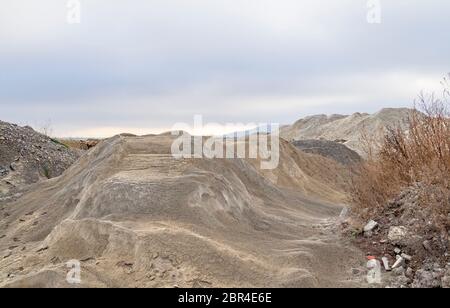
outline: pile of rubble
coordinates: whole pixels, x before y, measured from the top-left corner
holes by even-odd
[[[57,141],[35,131],[29,126],[24,127],[0,121],[0,202],[11,199],[22,187],[35,183],[41,180],[55,177],[60,175],[77,160],[82,152],[71,149]]]
[[[427,203],[425,206],[420,194],[423,189],[431,189],[427,186],[418,184],[406,190],[396,199],[391,201],[381,213],[365,224],[355,241],[366,252],[369,260],[376,260],[380,266],[382,273],[380,282],[384,287],[403,288],[450,288],[450,262],[448,250],[449,246],[450,215],[445,211],[439,214],[440,220],[437,220],[436,208]],[[344,229],[355,234],[352,223],[348,220],[344,222]],[[375,262],[371,262],[368,267],[374,267]],[[447,215],[447,219],[442,219],[443,214]]]

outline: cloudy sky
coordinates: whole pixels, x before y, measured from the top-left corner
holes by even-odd
[[[205,122],[266,122],[289,123],[305,115],[324,113],[374,112],[384,107],[410,106],[420,90],[439,91],[441,78],[450,71],[450,41],[448,37],[450,0],[381,0],[381,24],[367,23],[367,0],[81,0],[81,24],[67,24],[68,9],[66,0],[0,0],[0,120],[40,127],[51,121],[55,136],[106,136],[125,131],[139,133],[160,132],[169,129],[177,122],[192,123],[194,114],[202,114]]]

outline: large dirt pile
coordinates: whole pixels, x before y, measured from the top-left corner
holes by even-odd
[[[322,139],[341,142],[362,156],[366,156],[365,147],[365,142],[361,139],[369,139],[365,141],[368,141],[377,143],[383,140],[386,131],[386,127],[401,127],[407,130],[407,120],[411,110],[404,108],[394,109],[396,108],[386,108],[374,114],[368,114],[356,113],[352,115],[334,115],[330,116],[324,115],[318,115],[307,117],[298,121],[292,125],[286,126],[281,128],[281,136],[285,139],[290,141],[297,140]]]
[[[35,131],[30,127],[22,127],[4,122],[0,122],[0,201],[25,186],[60,175],[79,158],[80,153],[70,149],[54,140]]]
[[[243,159],[175,159],[169,154],[172,137],[168,135],[133,137],[120,136],[104,141],[88,152],[60,177],[41,183],[17,201],[0,208],[0,213],[4,218],[0,227],[0,286],[7,287],[41,286],[46,287],[71,286],[66,283],[66,261],[75,259],[82,263],[81,286],[96,287],[275,287],[360,286],[361,282],[352,275],[352,268],[361,267],[362,255],[351,246],[342,242],[331,228],[330,220],[339,215],[346,194],[342,192],[343,180],[337,173],[343,166],[323,157],[302,153],[287,142],[282,141],[280,166],[274,170],[259,171],[259,161]]]

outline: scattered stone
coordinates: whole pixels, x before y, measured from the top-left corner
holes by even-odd
[[[408,267],[405,274],[408,278],[412,278],[414,274],[413,269],[410,267]]]
[[[423,242],[423,246],[425,250],[431,253],[433,250],[431,244],[428,240],[427,240]]]
[[[18,165],[15,163],[11,163],[10,166],[11,171],[16,171],[18,169]]]
[[[400,253],[402,252],[400,248],[395,248],[394,251],[396,255],[402,254]]]
[[[412,286],[414,288],[438,288],[442,287],[442,278],[445,274],[444,270],[437,264],[432,265],[426,265],[421,269],[417,270]]]
[[[450,288],[450,263],[446,265],[445,273],[441,280],[441,287],[444,288]]]
[[[8,175],[9,171],[3,167],[1,165],[0,168],[0,177],[2,177]]]
[[[390,227],[388,235],[388,238],[391,243],[396,244],[400,243],[406,236],[407,234],[407,228],[402,226],[398,227]]]
[[[378,223],[376,221],[372,220],[370,220],[366,225],[364,228],[364,232],[366,233],[368,232],[372,232],[378,225]]]
[[[361,270],[357,268],[352,268],[352,274],[356,276],[357,276],[361,274]]]
[[[396,276],[401,276],[405,274],[405,268],[402,266],[401,266],[394,268],[392,271],[392,273]]]

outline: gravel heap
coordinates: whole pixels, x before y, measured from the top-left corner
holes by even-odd
[[[450,257],[449,253],[450,219],[449,209],[439,205],[445,204],[443,197],[450,199],[450,193],[435,185],[417,183],[417,184],[404,190],[399,196],[388,203],[382,212],[374,216],[366,225],[363,232],[356,239],[358,245],[369,254],[381,262],[384,258],[389,267],[384,271],[383,282],[385,286],[397,288],[450,288]],[[428,200],[422,197],[430,194],[434,196],[435,200]],[[346,230],[351,232],[351,228]]]
[[[350,165],[361,162],[361,158],[358,153],[352,150],[343,144],[336,142],[325,140],[300,140],[291,142],[295,146],[304,152],[320,155],[334,160],[344,165]]]
[[[24,127],[0,121],[0,202],[10,198],[22,188],[28,185],[47,179],[59,176],[70,166],[76,161],[82,152],[70,149],[57,141],[35,131],[30,127],[26,126]]]

